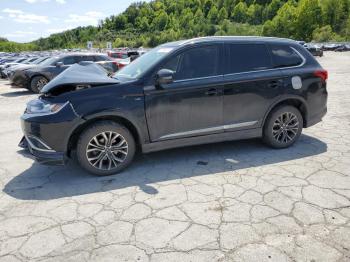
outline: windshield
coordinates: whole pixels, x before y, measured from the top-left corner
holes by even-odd
[[[28,63],[32,63],[38,59],[37,56],[36,58],[32,58],[27,60]]]
[[[25,60],[27,59],[21,58],[14,61],[16,63],[20,63],[24,61]]]
[[[123,78],[136,79],[141,77],[145,72],[159,61],[175,48],[171,47],[164,47],[160,46],[160,47],[155,48],[140,57],[128,65],[124,67],[114,75],[115,78],[119,78],[119,77]]]
[[[50,66],[52,65],[57,61],[58,57],[52,57],[48,59],[41,63],[39,64],[42,66]]]
[[[34,64],[39,64],[48,59],[48,57],[42,57],[40,58],[33,63]]]
[[[29,57],[27,60],[26,58],[23,62],[22,60],[22,63],[27,64],[28,64],[31,59]]]

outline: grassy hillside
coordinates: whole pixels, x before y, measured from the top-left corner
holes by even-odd
[[[143,46],[152,47],[164,42],[200,36],[217,35],[257,35],[285,37],[309,41],[341,41],[350,40],[350,0],[271,0],[172,0],[156,0],[149,3],[141,2],[130,5],[125,12],[119,15],[109,17],[102,21],[98,27],[81,27],[61,33],[54,34],[47,38],[40,39],[32,43],[42,50],[49,49],[81,47],[85,47],[87,41],[94,41],[94,47],[104,47],[107,41],[113,42],[113,47],[130,46],[134,47]]]
[[[0,37],[0,51],[12,52],[29,51],[38,49],[38,47],[37,45],[33,43],[25,44],[8,41],[7,39],[3,38]]]

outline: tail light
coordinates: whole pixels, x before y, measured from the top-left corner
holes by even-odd
[[[328,79],[328,71],[326,70],[318,70],[314,72],[314,76],[321,78],[324,82],[325,81]]]

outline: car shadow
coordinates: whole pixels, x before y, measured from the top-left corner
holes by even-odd
[[[29,95],[33,95],[34,93],[28,90],[24,90],[22,91],[18,91],[5,93],[1,94],[1,96],[6,97],[16,97]]]
[[[103,177],[94,176],[83,171],[73,160],[66,167],[40,165],[35,163],[29,168],[8,182],[2,191],[15,198],[25,200],[49,200],[107,191],[132,187],[137,187],[147,194],[157,194],[158,190],[150,184],[161,182],[226,172],[284,162],[317,155],[327,151],[327,145],[318,139],[303,134],[297,143],[290,148],[277,150],[266,147],[258,140],[235,141],[175,149],[142,155],[137,155],[132,165],[120,174]]]

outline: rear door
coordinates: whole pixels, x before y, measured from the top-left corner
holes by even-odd
[[[223,100],[222,96],[223,80],[223,76],[221,67],[223,58],[222,56],[223,44],[211,44],[209,45],[193,47],[175,55],[157,70],[164,69],[175,71],[173,83],[165,85],[160,89],[153,88],[145,90],[146,104],[146,113],[151,141],[165,140],[203,135],[223,132],[222,123],[223,125]]]
[[[227,64],[224,78],[226,83],[224,90],[224,98],[223,102],[224,108],[224,119],[225,131],[233,131],[261,127],[265,114],[276,97],[282,91],[283,85],[283,80],[280,70],[273,68],[271,56],[268,47],[263,43],[229,43],[225,45]]]

